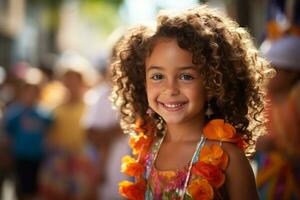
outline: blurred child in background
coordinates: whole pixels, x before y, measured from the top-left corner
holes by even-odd
[[[300,151],[299,147],[300,141],[300,58],[299,54],[300,50],[300,1],[293,1],[283,0],[279,1],[271,0],[269,10],[269,21],[267,25],[267,39],[262,46],[262,50],[273,66],[276,70],[276,74],[271,80],[268,85],[268,90],[269,104],[266,110],[267,116],[269,120],[267,123],[267,129],[268,133],[258,141],[257,148],[257,161],[258,165],[257,182],[258,188],[262,199],[270,199],[279,200],[284,199],[293,200],[300,199]]]
[[[49,199],[63,200],[67,199],[86,200],[96,199],[97,168],[86,150],[86,136],[84,128],[81,125],[81,119],[86,108],[83,98],[87,85],[95,73],[89,64],[87,60],[76,54],[71,52],[67,52],[59,59],[57,66],[58,74],[62,81],[67,91],[65,102],[54,110],[54,123],[48,139],[49,154],[47,160],[43,166],[43,170],[41,173],[41,194],[43,199]]]
[[[300,141],[300,58],[297,54],[300,50],[300,37],[285,36],[272,44],[271,48],[266,54],[276,69],[276,76],[270,82],[268,87],[270,100],[267,110],[269,121],[267,124],[268,128],[268,134],[259,140],[257,147],[258,155],[257,154],[258,166],[257,183],[262,199],[300,199],[300,151],[299,147]]]
[[[130,152],[128,141],[129,139],[127,135],[122,134],[119,122],[118,113],[114,108],[109,98],[111,94],[112,87],[110,71],[108,69],[109,64],[115,59],[116,47],[124,31],[120,28],[113,32],[109,39],[107,39],[113,43],[112,51],[110,53],[110,57],[106,57],[99,62],[99,70],[102,77],[96,87],[91,90],[87,96],[89,96],[90,103],[83,121],[89,135],[89,140],[98,147],[100,158],[101,168],[99,168],[101,175],[101,179],[98,198],[102,200],[115,200],[122,199],[118,192],[118,184],[121,180],[128,179],[128,177],[120,172],[121,158]]]
[[[37,179],[40,165],[44,157],[44,139],[52,122],[52,118],[49,112],[47,112],[39,107],[37,105],[39,99],[40,85],[28,82],[24,82],[21,87],[19,96],[16,101],[9,106],[5,112],[4,119],[4,123],[5,129],[9,137],[15,163],[15,167],[17,183],[16,187],[17,191],[17,195],[19,199],[35,199],[37,192]]]

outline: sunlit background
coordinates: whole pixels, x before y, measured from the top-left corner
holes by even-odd
[[[19,91],[15,87],[15,81],[21,79],[29,83],[40,83],[44,76],[41,72],[58,74],[59,67],[68,63],[71,58],[73,64],[82,64],[91,67],[87,75],[87,82],[98,79],[89,87],[93,87],[99,78],[94,76],[105,67],[112,47],[120,35],[130,26],[141,23],[153,23],[158,12],[162,9],[170,9],[179,10],[188,8],[198,4],[206,3],[221,10],[234,19],[242,26],[248,29],[258,48],[265,38],[265,33],[267,13],[267,0],[0,0],[0,105],[1,109],[15,100]],[[49,102],[44,99],[44,105],[53,110],[63,99],[63,89],[55,82],[52,89],[55,88],[54,93],[48,93]],[[14,182],[9,179],[4,184],[0,199],[9,200],[15,200]],[[91,103],[95,100],[92,92],[85,96]],[[1,159],[5,159],[6,150],[0,149]],[[0,134],[0,148],[3,143],[2,134]]]
[[[56,55],[66,50],[72,49],[77,51],[92,60],[95,59],[109,48],[109,37],[116,29],[126,27],[138,23],[150,22],[155,19],[156,13],[161,9],[167,8],[178,9],[183,9],[202,2],[195,0],[119,0],[24,0],[0,0],[0,65],[5,68],[9,68],[23,60],[27,61],[34,66],[51,63]],[[237,1],[239,0],[210,0],[208,3],[225,11],[231,16],[237,20],[244,26],[248,27],[255,37],[258,43],[261,41],[265,19],[265,1],[251,0]]]

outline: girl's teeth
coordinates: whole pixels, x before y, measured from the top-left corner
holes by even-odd
[[[175,108],[180,106],[182,104],[165,104],[166,107],[171,108]]]

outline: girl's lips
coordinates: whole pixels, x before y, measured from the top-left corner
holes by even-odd
[[[159,104],[163,106],[166,110],[171,111],[178,111],[182,109],[186,103],[187,102],[176,102],[168,103],[158,102]]]

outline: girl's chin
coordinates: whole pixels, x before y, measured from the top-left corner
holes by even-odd
[[[163,118],[166,123],[166,124],[171,125],[178,125],[183,123],[185,121],[183,119],[179,118],[170,117],[166,117],[164,118]]]

